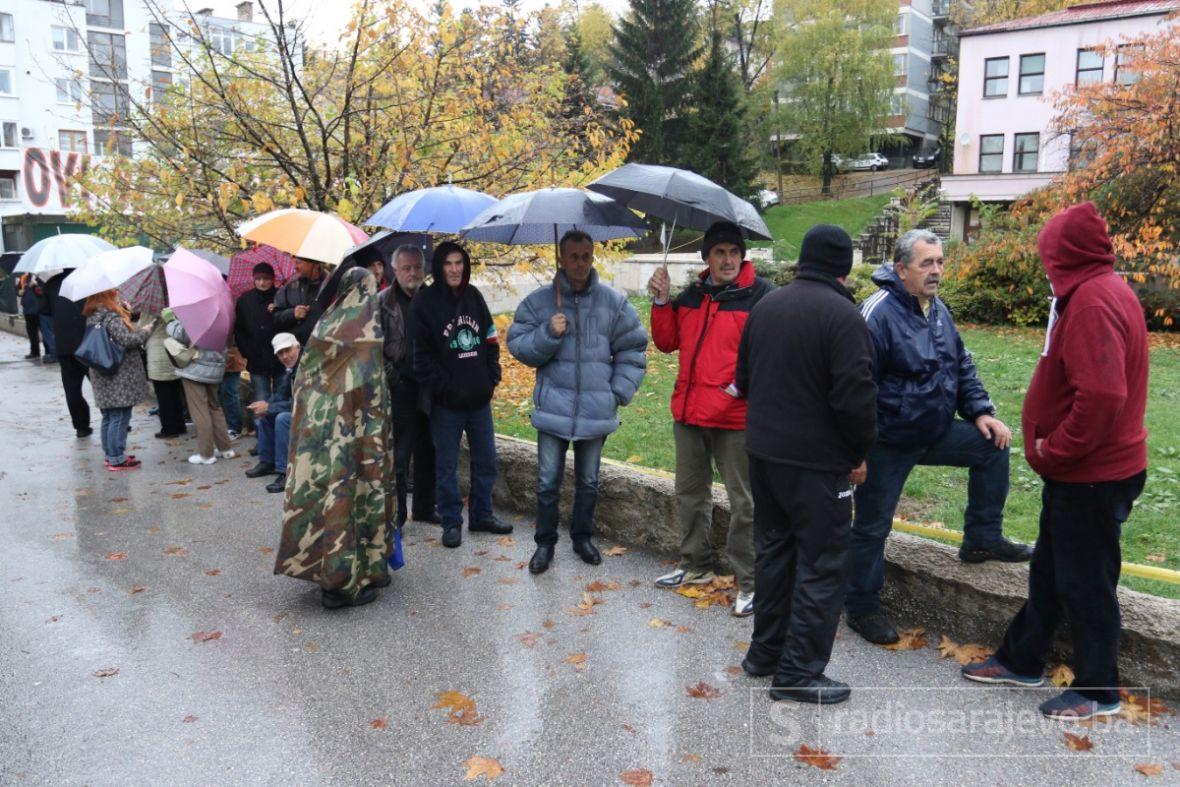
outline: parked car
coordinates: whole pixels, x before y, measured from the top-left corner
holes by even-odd
[[[872,152],[859,155],[851,161],[850,168],[854,171],[879,171],[887,169],[889,165],[889,160],[880,153]]]
[[[762,210],[764,210],[775,205],[779,204],[780,200],[779,194],[775,190],[769,189],[761,189],[758,193],[757,198]]]
[[[932,150],[930,150],[916,154],[912,157],[912,163],[914,168],[930,168],[940,166],[942,155],[941,147],[937,147]]]

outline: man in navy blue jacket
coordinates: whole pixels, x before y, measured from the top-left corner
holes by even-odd
[[[969,467],[968,502],[964,515],[964,539],[958,557],[969,564],[992,560],[1015,562],[1030,560],[1031,548],[1006,540],[1002,534],[1003,511],[1009,487],[1010,429],[995,417],[995,408],[959,335],[947,307],[937,297],[945,260],[939,238],[928,230],[912,230],[898,238],[892,266],[882,266],[871,278],[881,288],[860,305],[875,348],[874,376],[878,387],[878,441],[867,457],[867,480],[855,491],[855,512],[849,556],[850,584],[846,604],[848,626],[872,643],[890,644],[898,640],[897,630],[881,611],[879,595],[884,583],[884,546],[904,484],[914,465]]]
[[[275,478],[266,486],[268,492],[279,493],[284,491],[287,466],[293,396],[293,382],[301,352],[301,347],[294,334],[283,332],[275,335],[271,341],[274,352],[284,369],[269,398],[251,403],[248,407],[255,416],[258,435],[259,462],[244,473],[248,477],[254,478],[275,474]]]

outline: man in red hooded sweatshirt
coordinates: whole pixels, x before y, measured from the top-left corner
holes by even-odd
[[[1021,686],[1042,686],[1044,661],[1062,619],[1072,627],[1074,679],[1071,689],[1039,706],[1048,718],[1077,721],[1119,713],[1118,649],[1121,626],[1117,589],[1121,563],[1120,531],[1145,483],[1147,462],[1145,418],[1149,356],[1143,308],[1131,289],[1113,269],[1115,259],[1106,224],[1092,202],[1070,207],[1050,220],[1038,236],[1038,250],[1054,293],[1046,341],[1025,400],[1022,423],[1026,461],[1044,480],[1039,535],[1030,565],[1029,598],[1007,630],[1003,644],[992,659],[962,668],[963,676],[973,681]]]

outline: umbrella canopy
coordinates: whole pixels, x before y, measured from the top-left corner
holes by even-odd
[[[749,238],[772,240],[769,229],[754,206],[710,180],[690,171],[665,166],[630,163],[603,176],[588,185],[588,189],[612,197],[620,203],[647,216],[658,218],[677,227],[705,230],[716,221],[730,221],[742,228]]]
[[[295,256],[336,266],[348,250],[369,237],[363,231],[335,215],[304,209],[281,209],[268,212],[239,226],[237,231],[243,238],[272,246]]]
[[[61,296],[75,301],[79,301],[91,295],[108,290],[116,289],[137,274],[153,266],[153,250],[142,246],[134,246],[127,248],[110,250],[97,255],[65,277],[62,283],[60,291]]]
[[[179,246],[164,266],[164,271],[171,308],[196,347],[215,351],[225,351],[233,327],[234,307],[229,288],[216,267]]]
[[[131,278],[118,288],[120,296],[131,308],[131,312],[158,315],[168,304],[164,274],[162,266],[158,261],[150,267],[145,269]]]
[[[0,269],[7,274],[12,274],[16,266],[19,262],[22,256],[23,252],[6,252],[0,256]]]
[[[575,188],[548,188],[508,196],[480,214],[463,230],[463,236],[471,240],[516,245],[557,243],[560,236],[572,229],[584,231],[595,241],[642,236],[647,229],[642,219],[609,197]]]
[[[280,287],[297,275],[293,258],[288,254],[268,245],[256,244],[250,248],[236,253],[231,257],[228,278],[228,282],[232,295],[235,300],[244,293],[254,288],[253,273],[254,266],[263,262],[270,264],[275,272],[275,288]]]
[[[96,236],[70,233],[52,236],[36,243],[27,250],[15,268],[15,272],[28,272],[36,274],[43,274],[77,268],[102,252],[114,250],[115,246]]]
[[[450,185],[415,190],[399,195],[382,207],[364,223],[368,225],[384,227],[399,232],[440,233],[455,234],[481,213],[496,203],[496,199],[484,193]]]
[[[214,252],[200,249],[188,250],[196,256],[208,261],[216,267],[222,275],[228,275],[230,266],[230,261],[229,259]]]

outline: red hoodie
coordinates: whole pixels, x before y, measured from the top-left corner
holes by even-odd
[[[1114,257],[1105,222],[1091,202],[1068,208],[1050,220],[1038,236],[1038,250],[1056,296],[1057,313],[1025,399],[1022,420],[1026,458],[1033,470],[1049,480],[1071,483],[1093,483],[1125,479],[1147,469],[1145,416],[1149,358],[1146,326],[1142,308],[1131,288],[1113,271]],[[1035,449],[1037,438],[1045,439],[1040,452]]]

